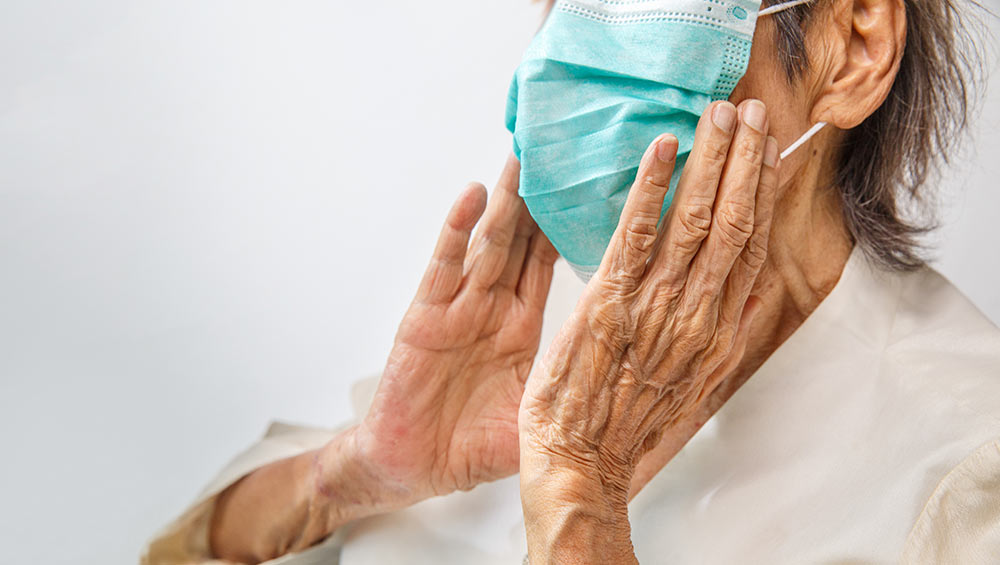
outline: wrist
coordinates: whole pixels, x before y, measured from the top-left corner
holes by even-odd
[[[408,494],[404,489],[394,487],[365,456],[365,451],[358,437],[357,428],[353,426],[313,453],[310,459],[310,469],[311,513],[318,519],[327,523],[326,529],[330,531],[342,525],[358,519],[399,509],[406,506]]]
[[[594,467],[544,458],[528,456],[528,459],[545,459],[546,463],[532,462],[521,473],[521,493],[531,563],[635,563],[627,510],[628,490],[620,488],[619,481],[609,481]]]

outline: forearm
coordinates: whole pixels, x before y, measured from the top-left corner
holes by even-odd
[[[534,468],[521,476],[522,503],[527,533],[529,559],[532,565],[555,564],[617,564],[636,563],[630,536],[630,527],[627,514],[627,488],[607,484],[595,473],[546,465],[547,469]]]
[[[218,496],[210,528],[210,544],[215,556],[243,563],[257,563],[312,546],[346,523],[391,509],[390,497],[380,491],[379,482],[363,460],[355,444],[353,430],[347,430],[322,448],[270,464],[255,471],[230,487]]]

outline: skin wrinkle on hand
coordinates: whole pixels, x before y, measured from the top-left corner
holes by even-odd
[[[646,281],[658,277],[655,259],[649,269],[649,252],[669,253],[674,239],[661,246],[628,243],[630,239],[643,238],[652,230],[657,233],[658,214],[645,216],[648,227],[635,227],[644,220],[643,210],[659,211],[669,182],[658,191],[630,190],[623,217],[605,259],[577,306],[589,323],[581,327],[574,315],[559,333],[571,336],[553,342],[544,362],[530,376],[519,419],[522,433],[532,439],[522,438],[522,488],[532,485],[539,470],[530,468],[540,453],[549,453],[564,465],[576,466],[582,475],[593,474],[612,499],[622,500],[616,510],[621,527],[628,531],[627,504],[635,468],[651,437],[659,434],[666,422],[675,422],[695,411],[691,405],[703,398],[704,387],[711,375],[732,353],[742,357],[743,351],[731,351],[736,340],[713,323],[702,323],[719,315],[719,293],[706,292],[714,285],[721,287],[730,276],[693,277],[697,269],[707,267],[698,254],[688,256],[690,272],[682,276],[696,284],[685,284],[671,303],[648,302],[656,293],[644,292]],[[778,171],[773,167],[762,167],[765,132],[742,127],[735,133],[738,147],[757,142],[761,150],[734,150],[729,159],[750,161],[742,170],[754,183],[718,176],[723,184],[746,183],[718,193],[721,200],[746,197],[739,190],[757,192],[755,184],[776,184]],[[715,222],[699,246],[683,245],[679,247],[715,250],[713,268],[722,256],[731,270],[754,230],[737,230],[747,237],[715,239],[713,232],[725,229]],[[577,419],[566,413],[563,398],[583,388],[593,391],[590,417]],[[558,529],[539,533],[535,528],[529,536],[529,553],[541,556],[547,537],[571,535]],[[757,229],[771,218],[768,213],[754,219],[754,208],[730,205],[724,208],[749,217],[744,221]],[[644,158],[638,179],[650,178],[657,161]],[[670,218],[663,227],[664,237],[684,237],[690,230],[674,231]],[[591,348],[589,367],[579,366],[579,347]],[[758,272],[742,271],[747,297]],[[557,410],[532,409],[532,403],[546,398]],[[675,348],[676,340],[690,341],[693,326],[695,348]],[[683,178],[676,198],[679,203],[690,197]],[[648,317],[642,313],[666,308],[674,314]],[[610,393],[610,409],[593,414],[592,409],[605,406]],[[594,449],[593,454],[581,458],[579,450]],[[575,343],[573,350],[559,350],[564,343]],[[693,365],[700,369],[692,374],[682,369]],[[532,499],[525,496],[526,517]],[[538,446],[534,455],[524,449]],[[642,325],[651,318],[657,325]]]
[[[829,127],[810,142],[813,146],[790,157],[781,167],[780,182],[771,183],[774,210],[765,212],[767,229],[749,232],[733,221],[724,226],[730,245],[743,245],[747,251],[738,255],[737,266],[746,271],[756,271],[754,289],[762,298],[747,298],[741,315],[719,319],[724,330],[700,331],[711,324],[699,323],[684,339],[690,340],[687,349],[700,349],[708,332],[718,343],[691,359],[691,366],[705,365],[702,374],[715,365],[725,372],[706,381],[718,386],[714,393],[700,390],[695,404],[684,406],[668,401],[664,412],[676,412],[661,443],[635,472],[629,494],[633,495],[684,443],[794,330],[836,284],[851,247],[833,191],[818,190],[828,185],[833,171],[828,164],[841,132]],[[801,81],[810,95],[800,96],[791,84],[787,89],[777,88],[769,76],[782,76],[770,67],[777,67],[774,46],[762,40],[754,43],[751,68],[732,96],[735,100],[749,98],[754,93],[767,92],[772,107],[782,107],[786,112],[772,115],[770,130],[787,139],[789,131],[802,131],[801,122],[817,122],[812,109],[821,107],[825,113],[821,118],[837,125],[841,120],[834,114],[851,109],[828,103],[851,89],[861,98],[870,94],[837,79],[842,67],[850,67],[856,73],[873,77],[866,87],[876,95],[894,81],[895,68],[882,74],[872,58],[836,53],[838,42],[825,42],[818,59],[837,63],[817,67],[819,71]],[[573,534],[556,526],[547,532],[543,526],[529,529],[529,551],[543,560],[554,551],[545,536],[572,544]],[[532,495],[523,495],[526,518],[534,515],[531,509],[536,502],[542,506],[546,497],[558,495],[558,484],[548,490],[537,488],[529,475],[522,483]],[[833,17],[838,25],[823,28],[828,35],[838,35],[842,29],[851,30],[853,16],[846,0],[838,0]],[[881,28],[868,22],[865,37],[885,38],[891,44],[900,45],[904,38],[881,22]],[[740,152],[756,161],[772,153],[776,141],[769,136],[766,148]],[[689,311],[672,314],[688,321],[713,319]],[[523,473],[531,474],[532,455],[522,450]],[[629,272],[629,266],[618,266],[605,270],[611,276]],[[670,340],[654,339],[658,346],[670,349],[676,345]],[[722,357],[730,349],[741,350],[739,359]],[[628,527],[627,509],[622,509],[618,521]],[[747,321],[735,332],[732,325],[741,317]],[[530,393],[536,374],[544,378],[540,367],[528,382]],[[552,380],[555,385],[564,386],[567,379],[556,376]],[[538,410],[522,410],[523,417],[539,414]],[[825,214],[809,216],[810,210],[823,210]],[[531,426],[522,424],[522,432],[531,433]],[[685,208],[680,202],[668,214]],[[526,401],[544,396],[526,395]],[[647,332],[639,332],[639,338],[648,337]],[[756,336],[752,344],[748,338],[751,333]],[[785,220],[771,222],[772,216]],[[682,334],[676,326],[669,330]],[[715,222],[710,229],[720,229]]]
[[[222,494],[211,527],[210,542],[215,555],[247,563],[260,562],[288,550],[282,538],[314,543],[349,521],[408,506],[424,499],[450,493],[513,474],[518,467],[517,407],[537,350],[553,265],[559,255],[531,220],[517,192],[519,164],[511,155],[490,198],[481,184],[473,183],[461,193],[445,221],[434,255],[411,305],[402,322],[369,412],[360,424],[317,451],[273,463],[254,472]],[[329,505],[324,509],[311,505],[316,457],[320,462]],[[285,512],[248,511],[248,507],[289,509]],[[470,237],[476,224],[487,237]],[[360,492],[368,499],[354,498]]]
[[[577,314],[569,322],[590,330],[555,339],[543,362],[530,376],[556,251],[529,219],[517,194],[518,163],[511,156],[490,198],[478,183],[465,189],[450,212],[417,295],[404,318],[372,408],[347,445],[341,437],[304,460],[292,458],[259,469],[222,494],[210,535],[216,555],[246,557],[246,548],[255,548],[257,558],[274,554],[277,540],[323,536],[346,521],[407,506],[428,497],[464,489],[517,472],[520,460],[523,505],[530,546],[562,553],[570,546],[610,552],[592,561],[632,560],[626,501],[657,472],[792,332],[835,285],[852,246],[834,191],[818,190],[831,184],[833,154],[843,135],[838,127],[864,116],[831,101],[870,95],[862,89],[883,90],[893,73],[879,73],[872,60],[842,50],[841,34],[852,27],[850,0],[832,0],[838,9],[824,15],[833,25],[816,27],[810,38],[819,64],[798,84],[783,84],[775,46],[767,41],[754,41],[748,71],[733,93],[734,102],[759,97],[779,111],[768,115],[767,130],[785,141],[822,119],[832,124],[781,165],[767,196],[774,213],[758,214],[761,202],[753,202],[755,228],[746,244],[762,256],[756,223],[769,224],[765,261],[761,266],[735,253],[731,264],[759,271],[742,311],[729,307],[720,319],[705,288],[692,290],[686,267],[709,240],[722,242],[705,256],[726,256],[746,231],[733,224],[735,237],[713,237],[719,230],[712,205],[723,174],[692,180],[690,186],[713,191],[675,200],[662,226],[669,236],[649,245],[649,229],[639,226],[630,229],[632,240],[620,245],[603,275],[613,281],[599,286],[605,297],[604,321]],[[302,484],[312,485],[313,457],[322,457],[330,497],[343,499],[345,508],[329,508],[325,517],[312,510],[302,526]],[[574,531],[582,522],[551,525],[545,512],[555,500],[569,516],[600,516],[600,525],[616,535],[598,549]],[[702,285],[717,285],[716,296],[732,280],[707,268]],[[873,80],[846,84],[837,78],[846,67]],[[653,305],[638,314],[616,318],[611,305],[625,311],[634,303]],[[710,157],[700,160],[695,151],[684,175],[709,168]],[[762,146],[748,152],[755,168],[765,153]],[[482,224],[489,238],[470,238],[475,225]],[[887,37],[875,21],[868,38]],[[618,383],[616,367],[625,364],[627,378]],[[245,512],[249,503],[275,512]],[[727,146],[714,148],[721,155],[739,154]],[[761,22],[760,37],[768,37],[770,23]],[[632,417],[628,422],[608,420],[622,413]],[[566,444],[581,446],[564,458]],[[643,285],[653,272],[664,279]],[[626,264],[647,252],[651,258]],[[626,396],[608,389],[617,383]],[[635,217],[655,216],[653,208]],[[660,184],[643,182],[644,191]],[[685,299],[700,292],[702,300]]]

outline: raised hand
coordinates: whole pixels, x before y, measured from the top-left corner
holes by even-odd
[[[405,503],[474,486],[515,473],[518,468],[517,413],[523,389],[538,348],[544,309],[557,253],[533,221],[517,193],[519,173],[518,161],[511,156],[489,201],[484,187],[475,183],[463,191],[449,213],[429,266],[412,303],[401,324],[371,410],[354,434],[360,452],[387,487],[397,489]]]
[[[519,163],[511,157],[488,204],[485,188],[476,184],[464,190],[449,213],[433,256],[417,295],[403,320],[372,407],[361,424],[343,431],[321,448],[271,463],[250,473],[218,495],[209,532],[210,545],[216,556],[243,563],[256,563],[310,547],[341,526],[361,518],[405,507],[426,498],[477,485],[518,471],[517,409],[539,342],[543,312],[557,254],[533,222],[517,194]],[[478,222],[481,226],[470,244],[471,232]]]
[[[531,562],[634,562],[629,536],[627,505],[631,480],[639,459],[667,432],[693,414],[743,357],[750,324],[760,302],[749,295],[765,259],[778,178],[777,142],[769,136],[764,104],[752,100],[740,106],[738,127],[734,107],[726,101],[711,105],[700,122],[694,146],[666,219],[659,226],[660,212],[674,169],[678,140],[667,134],[655,140],[643,158],[617,230],[598,270],[572,314],[529,379],[520,409],[521,483]]]

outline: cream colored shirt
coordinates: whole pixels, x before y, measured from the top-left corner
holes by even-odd
[[[677,564],[828,563],[1000,563],[1000,332],[951,284],[931,268],[905,275],[874,270],[856,250],[833,291],[804,323],[630,504],[633,543],[640,562]],[[418,504],[403,511],[359,521],[306,552],[273,560],[270,565],[423,563],[430,564],[520,564],[526,548],[516,477]],[[254,468],[323,445],[335,432],[275,424],[260,441],[226,467],[187,511],[151,541],[143,560],[145,564],[210,563],[206,532],[215,495]],[[372,383],[361,383],[357,397],[369,396]]]

